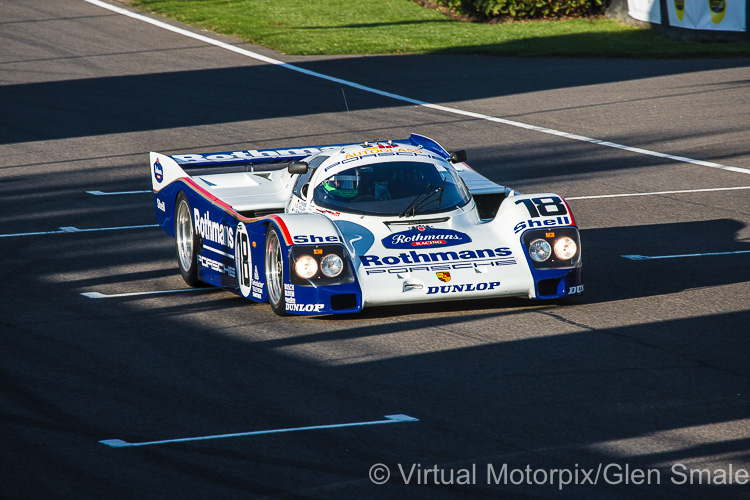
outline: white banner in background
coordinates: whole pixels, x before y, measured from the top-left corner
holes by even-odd
[[[672,26],[693,29],[725,31],[746,31],[746,14],[747,4],[746,0],[666,0],[670,24]]]
[[[660,24],[661,22],[661,15],[660,0],[628,0],[628,14],[634,19],[645,22]]]

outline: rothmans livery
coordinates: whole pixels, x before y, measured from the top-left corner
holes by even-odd
[[[255,302],[268,302],[275,313],[304,315],[354,313],[367,306],[511,296],[539,299],[557,299],[582,294],[580,235],[566,200],[553,193],[525,195],[493,182],[468,167],[464,150],[450,153],[430,138],[414,134],[405,140],[200,154],[167,155],[151,152],[150,165],[157,222],[174,238],[178,265],[184,280],[193,287],[205,283],[224,288]]]

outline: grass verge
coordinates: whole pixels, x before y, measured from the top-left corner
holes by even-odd
[[[473,54],[503,56],[551,56],[650,58],[737,57],[750,57],[750,43],[706,43],[673,41],[646,29],[638,29],[610,19],[581,19],[550,21],[532,21],[501,24],[484,24],[461,22],[409,0],[125,0],[128,5],[185,23],[292,55],[383,54],[430,53]]]

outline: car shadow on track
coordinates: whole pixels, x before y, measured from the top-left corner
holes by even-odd
[[[744,223],[730,219],[714,220],[582,230],[581,235],[584,262],[585,302],[594,303],[676,293],[687,289],[718,286],[750,281],[750,253],[730,253],[735,252],[750,252],[750,244],[736,239],[736,233],[745,227]],[[670,257],[656,259],[643,257]]]
[[[677,293],[688,289],[719,286],[750,281],[750,244],[737,240],[736,233],[745,227],[743,223],[730,219],[581,230],[585,294],[580,297],[550,301],[540,301],[514,297],[368,308],[356,315],[326,316],[326,320],[343,321],[366,318],[384,318],[403,315],[438,313],[445,314],[460,314],[469,312],[492,311],[496,314],[509,314],[519,309],[544,308],[582,304],[592,304]],[[670,257],[654,259],[648,257]],[[720,255],[700,255],[712,253]]]

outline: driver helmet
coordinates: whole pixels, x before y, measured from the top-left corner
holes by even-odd
[[[323,181],[322,186],[329,194],[344,198],[353,198],[357,196],[359,192],[359,175],[345,175],[337,174]]]

